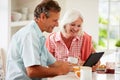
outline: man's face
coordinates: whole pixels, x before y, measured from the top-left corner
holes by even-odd
[[[58,26],[58,22],[60,14],[59,12],[50,12],[49,15],[49,17],[44,20],[44,31],[49,32],[49,33],[53,31],[51,30],[55,29],[53,28],[56,27]]]

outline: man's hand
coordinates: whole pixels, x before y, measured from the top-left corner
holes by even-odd
[[[69,71],[70,73],[70,71],[72,67],[72,64],[71,66],[68,62],[60,61],[56,61],[55,63],[49,66],[49,67],[53,68],[57,68],[56,69],[58,73],[58,75],[67,74]]]

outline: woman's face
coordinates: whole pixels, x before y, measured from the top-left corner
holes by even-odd
[[[69,34],[69,37],[73,37],[78,35],[79,31],[82,29],[82,25],[83,21],[81,18],[78,18],[78,19],[71,23],[66,25],[65,27],[65,31],[68,36]]]

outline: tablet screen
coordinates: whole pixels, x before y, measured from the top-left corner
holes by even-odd
[[[97,52],[90,54],[90,55],[83,65],[84,66],[90,66],[91,67],[97,63],[100,59],[104,53],[105,52]]]

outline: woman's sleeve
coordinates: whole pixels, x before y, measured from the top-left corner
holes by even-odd
[[[46,44],[45,42],[47,48],[50,53],[54,56],[55,50],[54,42],[53,41],[53,36],[52,38],[53,34],[53,33],[49,35],[46,40]]]

